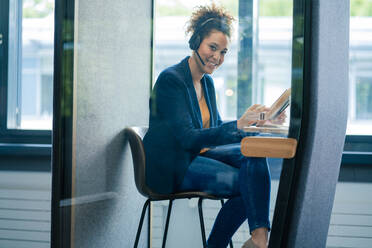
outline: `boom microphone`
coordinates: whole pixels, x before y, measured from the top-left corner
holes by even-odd
[[[198,52],[199,51],[195,50],[196,53],[199,58],[199,59],[203,65],[204,67],[205,65],[205,64]]]

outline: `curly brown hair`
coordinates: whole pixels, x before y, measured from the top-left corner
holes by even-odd
[[[196,32],[198,32],[202,39],[209,35],[213,29],[220,31],[226,35],[230,38],[232,31],[232,24],[235,19],[225,8],[221,6],[217,6],[217,5],[213,3],[209,6],[197,6],[191,16],[191,17],[187,23],[186,34],[191,34],[191,36]]]

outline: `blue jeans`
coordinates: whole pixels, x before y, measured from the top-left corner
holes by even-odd
[[[201,191],[229,199],[220,210],[215,221],[207,242],[208,248],[226,247],[234,234],[244,221],[248,219],[248,223],[250,232],[260,227],[265,227],[270,230],[269,212],[270,200],[271,181],[270,174],[266,158],[260,158],[246,157],[241,154],[240,148],[240,144],[231,144],[217,147],[197,156],[190,165],[187,171],[179,191],[187,191],[192,190]]]

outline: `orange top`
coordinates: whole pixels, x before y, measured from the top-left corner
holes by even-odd
[[[210,126],[210,113],[204,97],[204,94],[201,99],[199,101],[199,105],[201,113],[202,119],[203,128],[209,128]]]
[[[204,97],[204,94],[201,99],[199,101],[199,105],[201,113],[202,119],[202,124],[203,128],[209,128],[210,126],[210,113]],[[208,148],[204,148],[199,152],[202,153],[203,153],[210,149]]]

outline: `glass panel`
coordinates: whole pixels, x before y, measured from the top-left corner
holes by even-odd
[[[136,189],[133,177],[132,159],[128,143],[128,135],[123,133],[123,126],[148,125],[148,113],[149,87],[151,77],[156,78],[161,70],[176,63],[189,54],[188,39],[184,34],[184,25],[194,6],[211,2],[209,1],[171,1],[159,0],[154,3],[156,10],[156,20],[152,20],[152,3],[148,1],[139,1],[130,3],[119,1],[104,6],[100,1],[79,0],[79,1],[68,0],[61,3],[67,13],[63,12],[62,39],[61,74],[59,108],[58,114],[55,118],[56,130],[53,134],[53,174],[53,188],[55,197],[53,203],[53,216],[54,236],[52,242],[64,244],[60,247],[133,247],[141,211],[141,206],[145,200]],[[240,49],[253,49],[255,70],[249,72],[261,81],[253,81],[255,89],[248,95],[238,93],[239,70],[238,66],[239,42],[239,1],[231,0],[222,2],[236,17],[235,31],[230,49],[223,66],[213,76],[216,84],[219,107],[224,119],[233,119],[237,117],[239,97],[251,98],[255,101],[269,105],[286,88],[290,86],[291,65],[290,61],[291,39],[291,19],[292,9],[270,17],[265,14],[259,15],[258,7],[266,1],[248,1],[255,6],[255,46]],[[167,242],[167,247],[201,247],[200,230],[196,200],[178,200],[174,202]],[[147,213],[142,232],[139,247],[145,247],[147,230],[151,230],[150,235],[153,247],[161,247],[168,202],[154,202],[152,210],[152,228],[148,229]],[[207,236],[220,208],[220,201],[204,201],[204,216]],[[281,167],[281,160],[269,164],[272,175],[271,208],[271,219],[275,203],[275,199]],[[234,237],[235,247],[240,247],[250,235],[246,223]],[[269,60],[269,56],[282,56],[280,60],[283,71],[276,70]],[[154,47],[154,72],[151,76],[152,32],[151,26],[154,22]],[[268,25],[273,25],[276,21],[281,22],[280,31],[270,29]],[[276,1],[268,1],[265,8],[278,8]],[[275,82],[271,83],[272,73],[279,73]],[[272,31],[277,31],[278,39],[269,36]],[[292,2],[283,0],[283,4],[288,3],[291,9]],[[128,25],[132,20],[137,25]],[[260,34],[259,29],[267,30]],[[265,92],[268,88],[272,92]]]
[[[132,160],[127,137],[123,132],[124,126],[147,125],[148,117],[148,104],[152,67],[152,14],[153,7],[151,1],[112,1],[108,4],[103,1],[79,0],[56,1],[56,70],[56,91],[53,138],[53,160],[52,247],[77,247],[81,248],[108,247],[133,247],[136,231],[141,213],[141,209],[145,199],[135,188]],[[142,229],[143,233],[138,247],[146,247],[147,219]]]
[[[219,112],[223,120],[233,120],[240,117],[238,106],[239,101],[245,102],[244,98],[249,98],[252,104],[258,103],[270,106],[281,94],[286,89],[291,87],[292,45],[292,26],[293,0],[272,1],[268,0],[259,0],[231,1],[218,1],[235,16],[234,30],[229,49],[222,66],[211,75],[213,79],[217,97]],[[210,4],[208,0],[189,1],[155,0],[155,14],[154,73],[153,84],[162,70],[181,61],[184,57],[191,54],[188,44],[188,38],[185,34],[185,26],[195,6]],[[174,230],[189,230],[186,239],[184,232],[174,231],[167,237],[167,245],[181,247],[200,247],[200,228],[198,222],[194,215],[197,211],[197,203],[193,200],[184,200],[174,202],[172,216],[170,227]],[[153,202],[152,247],[161,247],[168,206],[168,202]],[[252,27],[252,46],[241,46],[242,32],[241,22],[246,20],[239,20],[239,13],[243,12],[239,3],[245,6],[249,4],[253,5],[253,19],[250,23]],[[272,221],[282,164],[282,159],[269,159],[270,170],[272,178],[272,184],[270,218]],[[206,224],[206,236],[210,233],[215,218],[221,206],[219,201],[204,201],[203,207],[204,213],[204,219],[208,220]],[[233,237],[234,247],[241,247],[250,235],[247,224],[245,222]],[[243,66],[244,73],[238,68],[239,54],[248,50],[253,52],[248,62],[252,69]],[[247,92],[240,92],[238,85],[240,81],[247,84],[251,83],[251,91]],[[246,73],[251,75],[252,82],[238,77]],[[289,122],[289,111],[286,112],[288,116],[286,126]],[[191,241],[190,237],[197,237]]]
[[[19,0],[17,1],[10,1],[9,36],[8,99],[8,115],[7,128],[14,129],[49,130],[52,128],[52,106],[53,84],[53,63],[54,29],[54,0]]]
[[[347,134],[352,135],[372,135],[372,70],[371,72],[372,64],[372,1],[364,0],[360,1],[351,1],[350,33],[349,64],[349,80],[350,84],[349,99],[349,114],[348,119]]]

